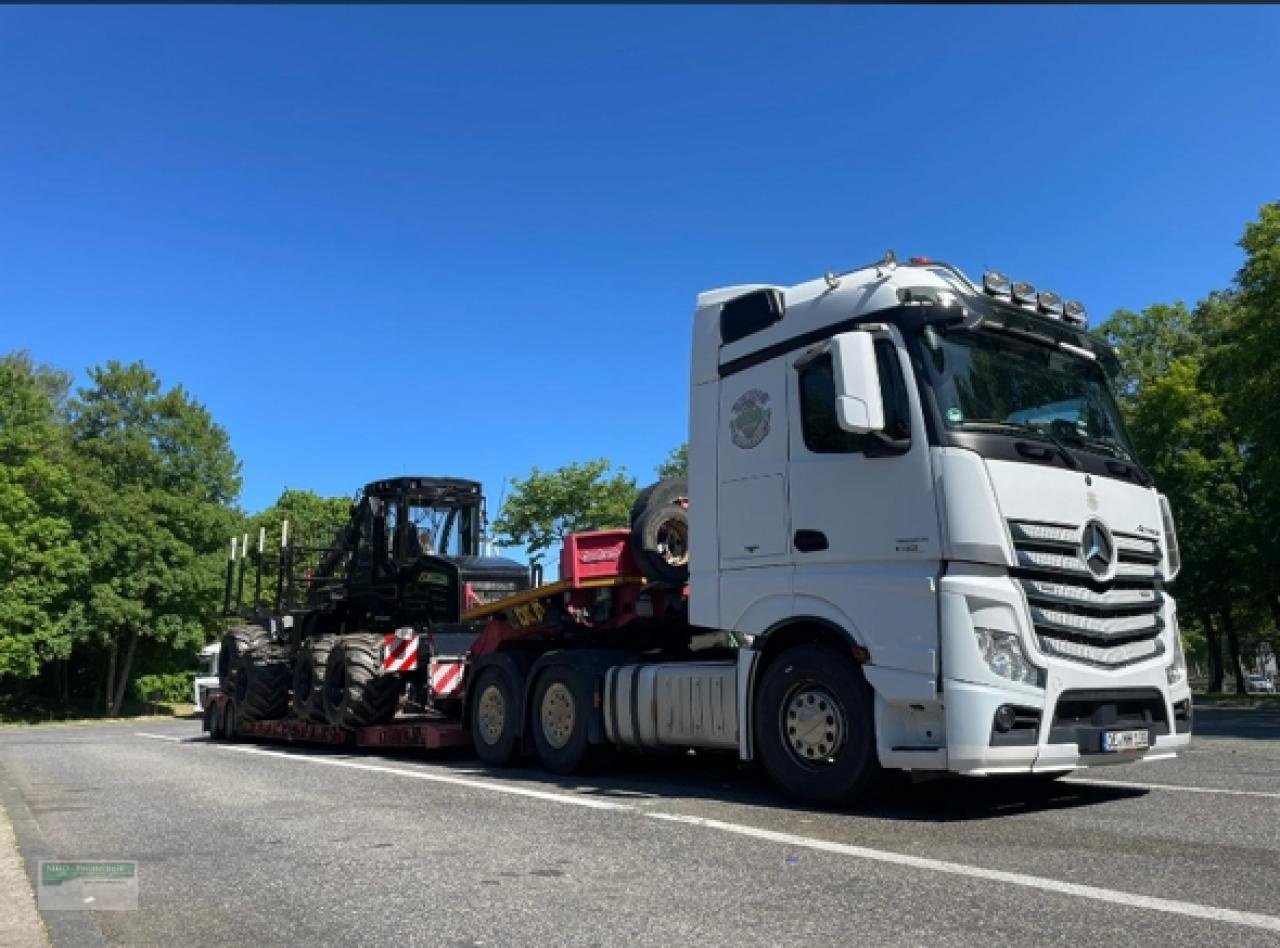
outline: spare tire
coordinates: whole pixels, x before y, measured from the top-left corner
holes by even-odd
[[[270,641],[271,637],[270,631],[261,626],[253,625],[232,628],[225,633],[222,639],[218,658],[217,669],[220,684],[223,690],[230,693],[235,672],[239,658],[244,653]]]
[[[368,633],[340,635],[329,654],[324,675],[323,701],[326,720],[332,725],[343,728],[353,728],[386,723],[394,717],[404,683],[398,675],[381,675],[381,652],[384,636]]]
[[[687,480],[680,478],[670,478],[662,481],[646,489],[636,501],[639,508],[641,498],[644,503],[632,525],[632,549],[637,562],[646,578],[674,585],[682,585],[687,582],[689,573],[689,533],[687,503]]]
[[[240,653],[232,680],[232,694],[236,710],[237,722],[276,719],[283,717],[288,708],[292,670],[291,663],[279,647],[261,646],[252,651]]]
[[[323,635],[307,639],[298,651],[293,668],[292,704],[294,713],[300,720],[321,723],[326,721],[323,696],[324,678],[328,658],[338,639],[333,635]]]

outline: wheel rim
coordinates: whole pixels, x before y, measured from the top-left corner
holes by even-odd
[[[655,545],[656,550],[665,562],[673,566],[682,566],[687,564],[689,558],[687,525],[684,521],[673,518],[661,524],[658,529]]]
[[[505,728],[506,718],[505,697],[496,683],[490,683],[482,691],[477,703],[476,718],[481,739],[488,745],[496,745],[501,739]]]
[[[794,758],[807,767],[822,767],[834,764],[844,748],[848,733],[847,716],[839,701],[825,687],[809,681],[796,686],[782,705],[781,731],[788,749]]]
[[[547,689],[541,702],[540,715],[543,735],[549,745],[555,749],[562,749],[568,744],[574,730],[575,718],[575,705],[573,697],[568,688],[561,682],[554,682]]]

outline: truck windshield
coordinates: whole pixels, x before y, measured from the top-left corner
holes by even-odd
[[[934,388],[943,423],[949,430],[1036,432],[1078,448],[1128,460],[1134,455],[1105,374],[1097,361],[1052,345],[1025,340],[1008,333],[983,330],[943,333],[928,327],[923,336],[930,385]]]

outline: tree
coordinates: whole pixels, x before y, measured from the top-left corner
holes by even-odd
[[[686,441],[670,451],[667,458],[657,466],[656,470],[659,478],[688,478],[688,445]]]
[[[535,467],[525,479],[512,479],[512,490],[493,525],[499,544],[526,546],[531,562],[540,562],[545,552],[558,543],[570,532],[628,526],[631,506],[637,494],[636,482],[621,469],[613,472],[611,463],[604,458],[590,461],[571,463],[552,471],[542,471]]]
[[[43,366],[35,366],[27,356],[18,353],[0,359],[0,616],[0,677],[34,678],[49,661],[67,659],[81,615],[73,596],[87,569],[87,560],[71,525],[72,504],[68,446],[56,413],[57,401],[66,390],[67,376]]]
[[[110,363],[89,373],[91,385],[69,404],[70,435],[83,472],[78,483],[80,532],[87,542],[91,570],[85,618],[104,659],[104,707],[110,715],[118,714],[132,674],[140,637],[162,642],[172,649],[195,649],[216,624],[221,604],[224,544],[238,523],[231,505],[240,487],[239,466],[225,431],[180,387],[162,391],[156,375],[140,363]]]
[[[260,536],[264,543],[263,600],[272,603],[280,566],[279,554],[283,522],[288,521],[289,545],[296,550],[300,547],[321,548],[329,546],[349,521],[352,499],[347,497],[325,497],[308,490],[286,488],[270,507],[245,519],[239,534],[248,536],[250,550],[255,556]],[[245,599],[252,599],[254,591],[251,581],[246,584]],[[233,603],[237,599],[238,588],[232,592]],[[253,569],[252,560],[248,568]]]

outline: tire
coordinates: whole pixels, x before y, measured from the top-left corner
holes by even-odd
[[[325,670],[330,653],[338,640],[336,636],[328,635],[309,638],[302,643],[294,662],[292,681],[292,705],[295,716],[302,721],[321,723],[326,721],[323,696]]]
[[[521,710],[516,706],[515,689],[508,673],[500,667],[491,666],[482,670],[476,680],[473,691],[474,697],[470,717],[470,731],[475,751],[480,760],[489,766],[502,767],[510,765],[517,755],[517,726]]]
[[[584,673],[567,666],[551,666],[540,675],[531,708],[531,727],[538,756],[545,769],[558,774],[569,774],[581,769],[588,759],[590,748],[588,741],[589,716],[592,709],[592,693]]]
[[[826,645],[804,645],[791,648],[776,657],[764,672],[753,717],[758,754],[768,774],[787,795],[799,801],[829,805],[852,803],[874,785],[881,773],[876,746],[873,694],[854,660]]]
[[[323,704],[328,724],[347,729],[386,723],[395,716],[403,682],[397,675],[380,675],[383,636],[375,634],[360,633],[338,637],[328,656],[324,673]]]
[[[288,711],[292,669],[291,664],[281,649],[271,646],[260,646],[239,656],[232,681],[232,694],[235,704],[237,722],[279,719]]]
[[[633,553],[646,578],[677,586],[683,586],[689,578],[689,528],[687,511],[680,503],[669,503],[663,506],[651,506],[634,527],[632,534]]]
[[[270,641],[271,635],[267,629],[257,625],[232,628],[225,633],[221,641],[221,646],[218,658],[218,672],[221,688],[229,693],[239,657],[244,653]]]
[[[222,702],[210,702],[206,704],[204,715],[204,724],[210,740],[219,741],[224,738],[224,728],[222,714]]]
[[[630,524],[633,529],[645,513],[652,507],[661,507],[666,506],[688,496],[688,487],[687,480],[683,478],[666,478],[642,489],[638,494],[631,509]]]
[[[232,700],[222,702],[222,724],[221,728],[224,741],[235,742],[240,741],[240,734],[237,719],[237,711]]]

